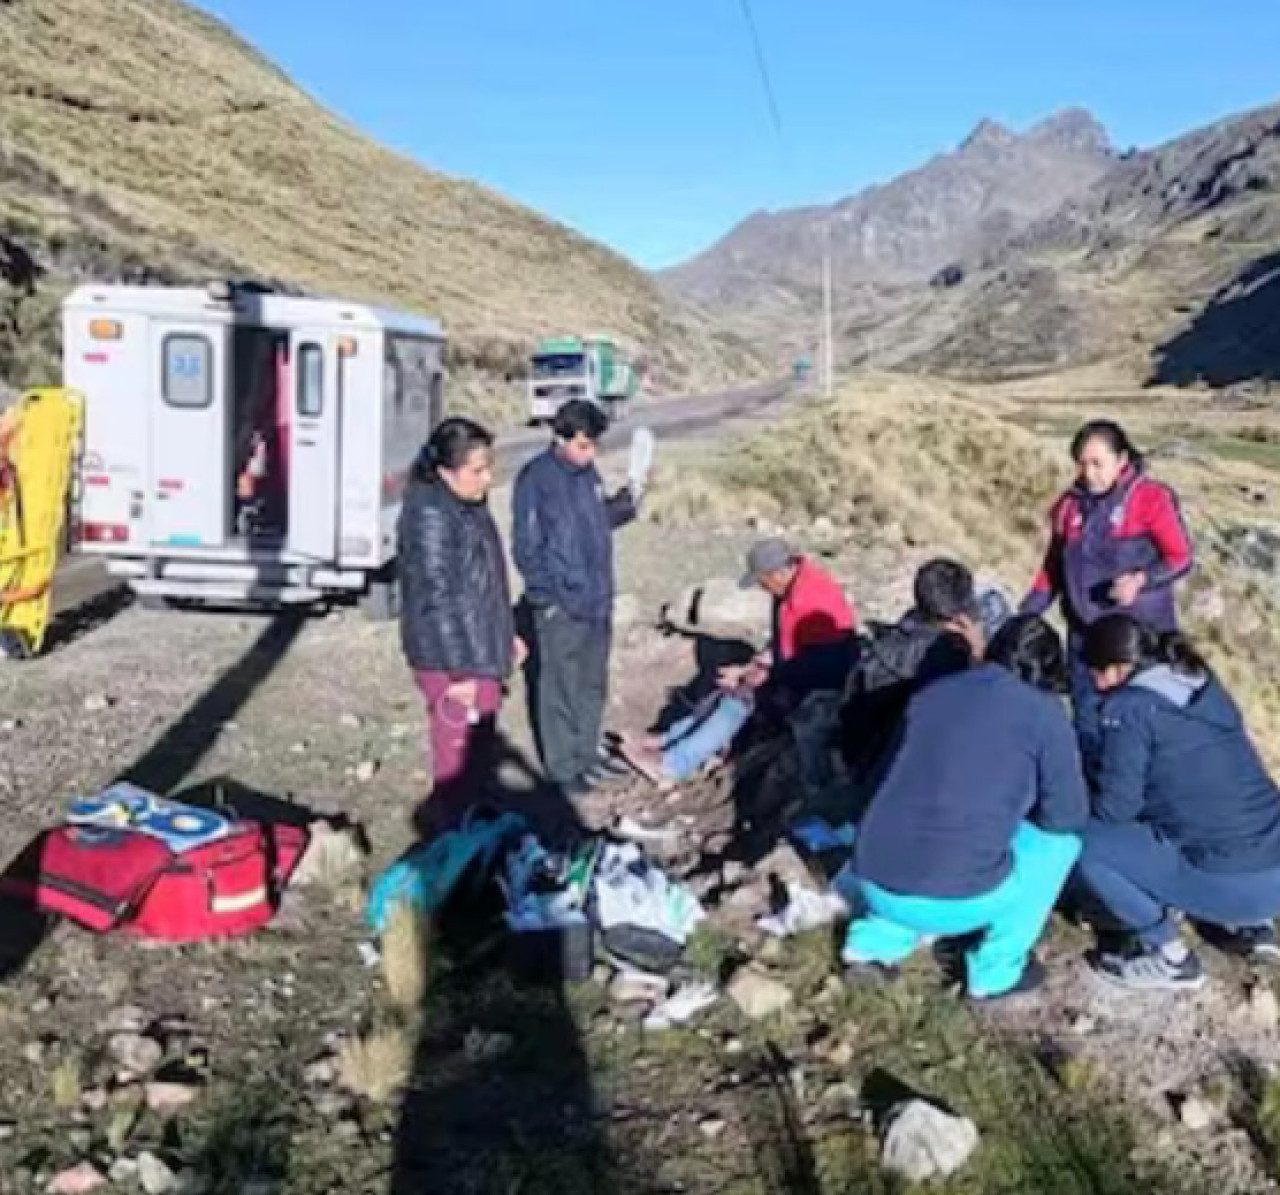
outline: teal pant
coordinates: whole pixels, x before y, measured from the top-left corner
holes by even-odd
[[[907,959],[926,937],[952,937],[982,932],[982,939],[966,956],[969,994],[978,998],[998,996],[1016,986],[1081,850],[1080,838],[1073,834],[1051,834],[1025,822],[1016,830],[1012,844],[1013,867],[1009,876],[994,890],[975,897],[955,899],[900,895],[863,881],[860,888],[869,912],[850,924],[843,953],[844,961],[895,965]]]

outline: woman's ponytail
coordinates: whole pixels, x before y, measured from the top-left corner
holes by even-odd
[[[475,421],[462,417],[452,417],[441,422],[435,429],[418,454],[413,467],[414,480],[427,484],[438,482],[441,469],[456,470],[463,466],[471,452],[478,448],[487,448],[493,445],[493,435]]]
[[[1156,637],[1152,655],[1153,661],[1164,664],[1184,675],[1195,678],[1202,678],[1208,674],[1209,666],[1201,654],[1196,650],[1187,637],[1178,632],[1170,632]]]

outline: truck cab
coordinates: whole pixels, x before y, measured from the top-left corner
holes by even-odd
[[[539,343],[531,359],[529,389],[529,421],[532,426],[550,422],[563,404],[576,399],[585,399],[603,407],[611,422],[621,418],[636,389],[636,375],[633,367],[623,356],[616,342],[610,337],[599,335],[584,338],[562,337],[546,339]]]

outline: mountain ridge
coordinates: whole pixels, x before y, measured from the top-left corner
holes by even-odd
[[[828,204],[753,214],[705,252],[658,275],[668,291],[718,312],[744,310],[776,300],[779,289],[800,298],[817,283],[824,248],[830,237],[835,271],[841,286],[921,282],[953,260],[992,247],[1098,179],[1116,160],[1104,127],[1082,109],[1064,109],[1018,134],[991,120],[981,121],[952,151],[938,155],[902,175]]]

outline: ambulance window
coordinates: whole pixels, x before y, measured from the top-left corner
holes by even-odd
[[[298,363],[297,408],[299,416],[306,418],[319,418],[323,410],[323,351],[320,345],[312,344],[305,344],[300,347],[298,354]]]
[[[165,337],[162,346],[162,390],[164,401],[172,407],[195,409],[208,407],[212,401],[212,370],[213,346],[209,339],[203,336],[190,334],[173,334]]]

